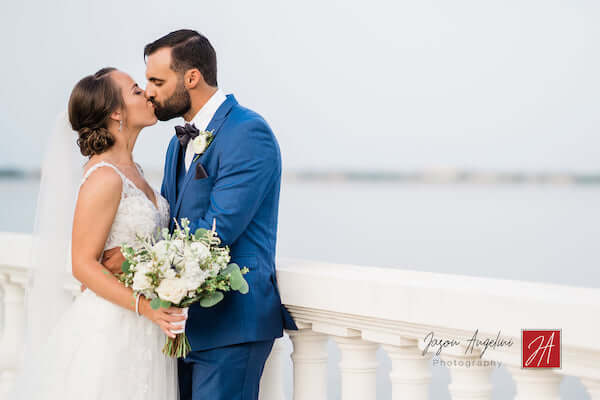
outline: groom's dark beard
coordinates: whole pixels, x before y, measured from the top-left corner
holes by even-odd
[[[191,107],[191,100],[189,94],[183,84],[183,80],[179,80],[174,94],[164,102],[163,106],[153,100],[151,100],[155,107],[155,116],[161,121],[166,121],[174,118],[183,116]]]

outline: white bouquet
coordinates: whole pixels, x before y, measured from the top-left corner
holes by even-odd
[[[122,245],[121,250],[125,258],[119,278],[126,286],[132,288],[135,296],[142,295],[149,299],[152,309],[165,308],[173,306],[183,308],[197,302],[203,307],[212,307],[224,299],[224,292],[233,290],[245,294],[250,290],[243,276],[249,270],[245,267],[241,269],[237,264],[230,264],[229,247],[220,247],[221,242],[217,235],[213,223],[213,230],[199,229],[190,235],[189,220],[183,218],[180,225],[176,223],[176,228],[172,234],[165,227],[160,233],[161,239],[157,240],[153,237],[138,237],[135,246]],[[185,357],[191,349],[184,331],[177,334],[174,339],[167,337],[167,341],[163,349],[164,354],[174,357]]]

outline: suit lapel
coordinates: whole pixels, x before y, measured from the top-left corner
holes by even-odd
[[[232,94],[228,94],[226,99],[217,110],[211,121],[207,127],[207,131],[213,131],[213,141],[209,147],[213,145],[217,135],[232,108],[237,102],[235,98]],[[208,148],[199,158],[192,162],[185,176],[182,188],[178,197],[177,196],[177,201],[173,215],[177,216],[179,212],[186,188],[195,174],[195,165],[205,156],[208,151]],[[176,187],[175,190],[177,192]]]
[[[170,199],[173,199],[173,202],[169,202],[172,204],[177,200],[177,168],[180,157],[181,150],[181,146],[178,139],[175,144],[174,152],[173,156],[171,160],[170,175],[170,181],[172,184],[168,187]]]
[[[178,139],[177,141],[176,139],[174,148],[170,162],[169,181],[170,183],[167,187],[167,199],[170,205],[175,204],[178,198],[178,193],[177,189],[178,181],[178,174],[177,169],[180,157],[181,150],[181,146]],[[171,217],[169,223],[169,229],[173,229],[174,225],[173,218],[175,214],[171,213]],[[172,206],[171,209],[175,209]]]

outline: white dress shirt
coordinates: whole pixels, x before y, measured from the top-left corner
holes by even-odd
[[[194,124],[197,129],[201,130],[206,130],[215,113],[221,105],[226,99],[224,92],[219,87],[217,90],[197,113],[189,123]],[[187,146],[185,154],[185,162],[186,172],[188,171],[191,165],[194,155],[192,147],[192,141],[190,140]]]

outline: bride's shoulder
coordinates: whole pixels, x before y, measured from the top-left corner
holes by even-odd
[[[87,169],[84,180],[82,182],[77,197],[74,220],[79,222],[93,220],[100,224],[105,216],[107,221],[111,221],[120,206],[122,197],[123,184],[122,180],[117,171],[105,165],[94,165]]]
[[[80,189],[80,196],[85,195],[97,196],[107,198],[118,196],[119,198],[122,190],[123,183],[123,179],[120,173],[115,167],[108,163],[101,161],[86,166]]]

